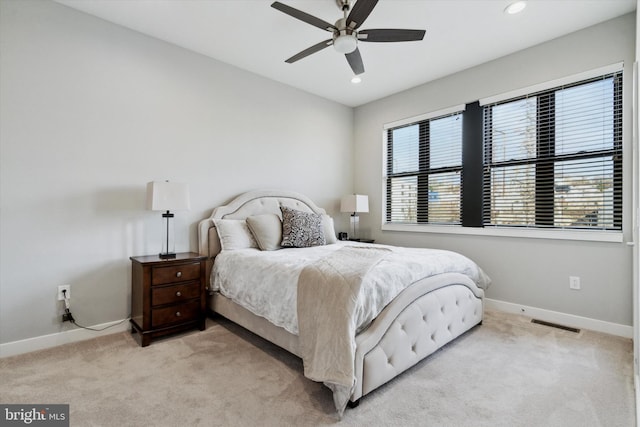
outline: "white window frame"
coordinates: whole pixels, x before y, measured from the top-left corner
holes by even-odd
[[[382,159],[381,206],[381,231],[389,231],[423,233],[518,238],[526,238],[620,243],[624,242],[624,231],[627,226],[624,220],[622,230],[588,230],[546,229],[523,227],[464,227],[460,225],[408,224],[396,224],[386,222],[386,208],[387,204],[386,195],[387,167],[387,129],[465,110],[465,105],[457,105],[451,107],[407,118],[384,124],[381,134]],[[620,62],[580,73],[496,95],[479,99],[480,106],[556,87],[607,74],[623,71],[624,63]],[[623,145],[626,138],[625,125],[622,131]],[[626,182],[623,171],[623,189]],[[623,207],[627,202],[623,199]]]

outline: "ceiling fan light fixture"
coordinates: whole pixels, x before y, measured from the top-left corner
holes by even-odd
[[[356,84],[362,83],[360,82],[362,81],[361,77],[357,76],[355,76],[351,79],[351,83]]]
[[[333,43],[335,50],[341,53],[346,54],[353,52],[357,47],[357,38],[353,35],[341,35],[336,37]]]
[[[525,9],[527,5],[526,1],[522,0],[511,3],[504,10],[505,13],[513,15],[519,13]]]

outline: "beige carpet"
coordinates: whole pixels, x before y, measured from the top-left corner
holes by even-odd
[[[157,341],[147,348],[140,348],[127,332],[0,360],[0,403],[69,403],[71,426],[312,426],[336,424],[330,393],[326,387],[303,378],[301,360],[222,319],[208,322],[207,331],[190,333]],[[388,384],[362,399],[359,407],[347,410],[339,425],[350,426],[581,426],[631,426],[636,425],[632,376],[632,345],[630,340],[584,331],[577,334],[531,323],[524,317],[488,311],[483,325],[472,330]]]

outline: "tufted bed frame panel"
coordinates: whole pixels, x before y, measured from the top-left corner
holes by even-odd
[[[368,328],[356,336],[356,354],[355,359],[356,387],[351,397],[353,403],[414,365],[460,335],[482,322],[483,312],[483,291],[475,286],[469,277],[456,273],[446,273],[416,282],[399,294],[379,315]],[[307,197],[294,192],[274,191],[269,190],[245,193],[226,205],[214,209],[210,217],[200,222],[198,228],[200,254],[209,257],[208,268],[212,266],[214,258],[220,251],[219,239],[213,222],[214,218],[243,219],[249,216],[267,213],[280,214],[280,206],[285,206],[309,212],[324,214],[324,209],[318,207]],[[210,313],[217,313],[292,353],[299,356],[298,337],[252,313],[216,292],[211,292],[208,302]]]

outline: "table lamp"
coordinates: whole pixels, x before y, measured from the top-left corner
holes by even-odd
[[[341,212],[351,212],[350,221],[352,235],[350,239],[358,240],[359,218],[358,213],[365,213],[369,212],[368,195],[363,195],[353,194],[342,197],[341,202]]]
[[[175,249],[175,234],[170,219],[175,216],[171,211],[190,209],[190,201],[188,184],[182,183],[153,181],[147,184],[147,205],[148,209],[156,211],[165,211],[161,216],[166,220],[165,239],[163,239],[163,243],[162,252],[158,255],[162,259],[176,258]]]

